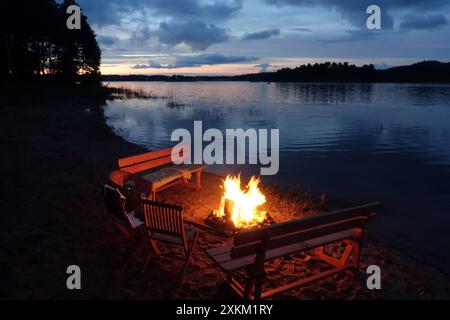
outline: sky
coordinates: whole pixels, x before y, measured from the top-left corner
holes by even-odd
[[[424,60],[450,61],[450,0],[203,0],[77,0],[83,12],[94,29],[102,52],[101,74],[145,74],[230,75],[270,71],[285,67],[294,67],[302,64],[329,61],[341,62],[346,61],[359,65],[371,63],[380,68],[413,63]],[[374,4],[381,8],[381,30],[370,30],[366,27],[367,7]]]

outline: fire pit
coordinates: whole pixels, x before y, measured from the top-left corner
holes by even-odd
[[[260,179],[252,176],[245,189],[241,189],[240,175],[236,176],[232,176],[228,175],[223,182],[222,187],[224,191],[219,209],[212,211],[205,220],[205,224],[210,226],[220,233],[229,236],[242,229],[247,229],[259,227],[265,225],[273,224],[274,222],[270,215],[265,211],[259,210],[258,207],[265,203],[266,199],[264,195],[258,187]]]

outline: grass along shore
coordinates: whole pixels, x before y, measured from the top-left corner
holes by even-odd
[[[106,213],[98,188],[99,184],[106,182],[107,173],[116,168],[116,159],[145,151],[140,147],[127,142],[117,135],[105,124],[102,107],[105,98],[81,94],[52,96],[50,90],[48,95],[31,96],[22,94],[8,99],[1,107],[0,127],[2,131],[0,141],[3,152],[1,162],[4,172],[1,179],[0,268],[0,299],[121,298],[131,299],[176,298],[202,298],[217,299],[230,297],[223,285],[223,275],[206,256],[205,249],[228,241],[215,235],[204,233],[194,254],[195,260],[183,286],[178,286],[177,276],[181,266],[171,260],[154,260],[144,275],[140,271],[144,256],[140,250],[134,251],[133,244],[123,242]],[[377,241],[369,236],[363,251],[362,269],[371,264],[380,264],[382,271],[382,291],[368,291],[365,284],[340,275],[285,293],[281,298],[307,299],[440,298],[450,298],[450,280],[448,276]],[[175,188],[166,190],[159,196],[160,200],[183,205],[188,216],[193,219],[201,220],[220,200],[219,177],[206,174],[203,180],[203,189],[198,191]],[[305,197],[280,192],[268,186],[264,191],[268,197],[268,209],[276,221],[280,221],[315,214],[315,210],[303,211]],[[275,261],[268,266],[269,282],[285,280],[298,274],[322,267],[313,259],[304,264],[300,259],[285,261]],[[69,291],[66,287],[66,267],[72,264],[80,265],[82,272],[82,290]]]

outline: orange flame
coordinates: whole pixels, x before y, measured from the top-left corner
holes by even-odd
[[[260,179],[252,176],[245,189],[241,190],[240,174],[237,177],[228,175],[224,181],[223,179],[223,184],[224,194],[221,201],[221,205],[218,211],[218,216],[224,216],[225,200],[232,200],[233,204],[231,218],[235,226],[239,228],[248,228],[263,222],[266,216],[265,211],[259,211],[257,208],[266,202],[265,196],[261,192],[258,187]]]

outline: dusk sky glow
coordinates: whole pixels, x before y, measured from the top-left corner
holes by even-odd
[[[423,60],[450,61],[450,27],[448,22],[450,18],[450,0],[383,0],[377,1],[359,0],[221,0],[217,1],[197,0],[103,0],[96,1],[79,0],[82,10],[95,30],[103,54],[101,68],[102,74],[238,74],[258,72],[264,70],[271,71],[283,67],[291,67],[308,62],[347,61],[357,64],[372,63],[379,67],[407,64]],[[382,30],[368,30],[366,26],[366,8],[373,3],[381,7],[382,13]]]

